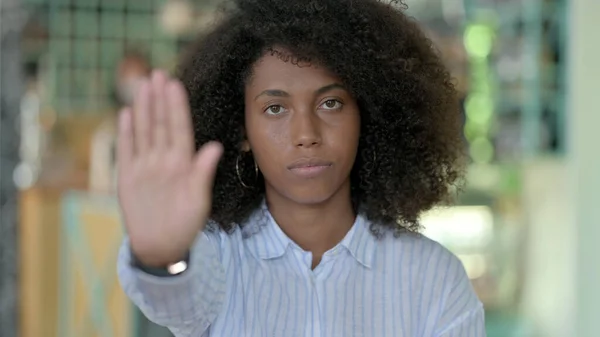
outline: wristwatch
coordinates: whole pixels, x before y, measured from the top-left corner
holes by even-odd
[[[154,276],[161,277],[168,277],[180,275],[184,273],[188,269],[190,257],[189,251],[183,259],[177,262],[167,265],[163,267],[153,267],[144,265],[132,252],[130,252],[131,258],[131,265],[135,268],[143,272]]]

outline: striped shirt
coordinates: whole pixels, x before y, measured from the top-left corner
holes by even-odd
[[[164,278],[152,276],[131,267],[128,242],[126,238],[119,255],[118,274],[125,292],[150,320],[169,329],[178,337],[283,337],[393,337],[485,337],[483,309],[459,260],[439,244],[419,234],[383,235],[375,235],[368,220],[360,214],[351,229],[340,243],[324,254],[319,265],[311,270],[312,254],[303,250],[286,236],[263,206],[253,214],[242,228],[228,234],[211,226],[199,235],[191,252],[189,268],[181,275]]]

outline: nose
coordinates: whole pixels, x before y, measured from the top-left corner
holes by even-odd
[[[313,111],[303,111],[294,113],[291,122],[291,138],[296,147],[309,148],[320,145],[322,140],[321,135],[321,128],[319,119]]]

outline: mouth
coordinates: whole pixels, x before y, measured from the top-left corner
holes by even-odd
[[[288,168],[291,172],[301,177],[308,178],[316,177],[331,167],[333,163],[328,161],[316,158],[303,158],[291,164]]]

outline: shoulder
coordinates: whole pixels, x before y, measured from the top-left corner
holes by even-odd
[[[434,326],[437,331],[444,331],[464,321],[470,324],[467,320],[474,320],[474,325],[479,324],[479,316],[482,311],[482,305],[473,288],[470,280],[460,259],[441,244],[421,234],[411,233],[405,233],[398,236],[389,235],[381,239],[377,251],[376,267],[380,273],[395,275],[394,279],[399,281],[395,285],[402,289],[402,293],[409,294],[407,300],[411,305],[411,309],[417,312],[426,311],[435,321]]]
[[[378,255],[384,254],[388,257],[395,259],[399,266],[409,266],[416,267],[427,266],[427,270],[432,271],[442,269],[448,269],[447,273],[456,274],[464,273],[464,269],[461,262],[456,255],[441,244],[419,233],[408,232],[397,234],[387,233],[378,240]]]
[[[421,287],[428,288],[436,293],[436,297],[448,299],[454,295],[470,297],[470,305],[477,306],[479,302],[472,288],[470,280],[460,259],[453,253],[441,244],[421,234],[415,233],[404,233],[395,236],[390,234],[379,240],[377,251],[376,265],[380,268],[392,270],[400,274],[402,280],[410,281],[414,291]]]

